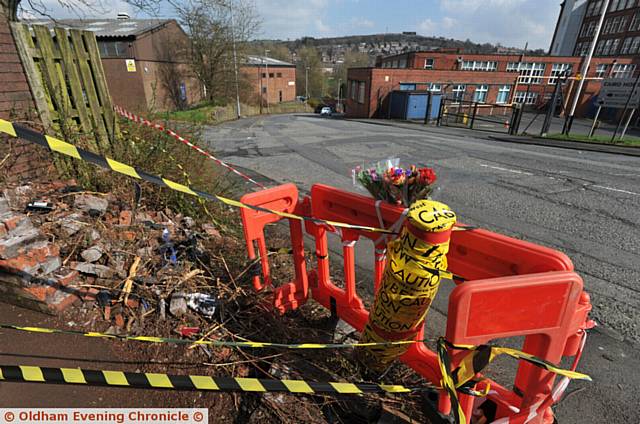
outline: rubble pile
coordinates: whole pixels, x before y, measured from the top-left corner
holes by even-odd
[[[267,293],[256,294],[251,287],[251,277],[261,272],[259,261],[247,262],[243,240],[218,224],[202,223],[168,209],[150,211],[139,199],[126,203],[127,195],[86,192],[72,181],[6,188],[0,200],[0,290],[22,306],[58,312],[71,329],[104,333],[212,340],[247,340],[283,343],[357,341],[357,334],[336,331],[337,322],[320,306],[311,303],[281,317],[273,310]],[[325,381],[360,380],[364,378],[352,361],[350,350],[286,351],[271,348],[251,349],[214,348],[202,345],[185,346],[114,341],[112,345],[119,355],[141,364],[137,369],[146,371]],[[370,422],[388,422],[380,417],[395,418],[409,410],[412,417],[421,417],[421,394],[403,396],[402,400],[367,395],[361,398],[335,399],[321,396],[179,393],[166,394],[173,406],[190,406],[198,398],[207,397],[209,405],[217,405],[226,412],[221,422],[260,422],[289,421],[295,416],[299,422],[327,422],[364,419]],[[293,267],[288,248],[290,242],[285,234],[270,250],[273,280],[290,282]],[[416,375],[398,364],[386,377],[393,384],[421,385]],[[235,223],[229,227],[240,229],[236,211],[228,211]]]

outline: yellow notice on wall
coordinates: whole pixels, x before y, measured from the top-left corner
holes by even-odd
[[[133,59],[126,59],[126,63],[127,71],[130,72],[136,72],[136,67],[135,60]]]

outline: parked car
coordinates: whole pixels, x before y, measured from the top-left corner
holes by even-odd
[[[321,109],[320,114],[322,116],[331,116],[332,112],[331,108],[327,106],[326,106]]]

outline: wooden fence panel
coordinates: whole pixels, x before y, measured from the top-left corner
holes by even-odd
[[[48,27],[41,25],[28,26],[20,23],[13,23],[12,27],[20,55],[36,100],[36,105],[45,125],[64,132],[72,131],[82,134],[88,148],[102,154],[108,154],[111,149],[111,143],[117,132],[115,116],[94,33],[89,31],[71,30],[56,27],[52,32]]]

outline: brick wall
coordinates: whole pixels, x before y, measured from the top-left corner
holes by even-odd
[[[6,15],[0,3],[0,118],[29,125],[38,128],[39,122],[27,79],[19,57]],[[51,163],[46,152],[42,148],[32,144],[0,135],[0,174],[8,180],[17,180],[28,177],[45,176],[51,177]]]
[[[264,66],[244,66],[241,71],[250,83],[252,88],[252,96],[259,100],[262,89],[262,98],[271,104],[294,101],[296,97],[296,67],[274,66],[268,66],[268,75],[262,75],[267,73]],[[268,93],[264,93],[267,89],[268,84]]]

